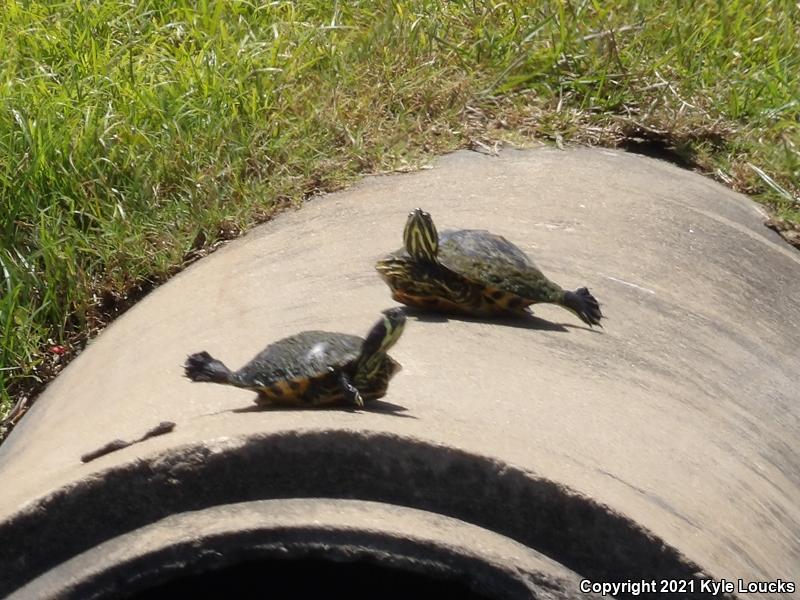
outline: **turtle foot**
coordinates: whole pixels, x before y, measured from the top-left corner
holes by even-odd
[[[595,325],[602,327],[600,322],[603,317],[599,303],[586,287],[582,287],[572,292],[565,292],[563,302],[563,306],[577,315],[580,319],[591,327]]]

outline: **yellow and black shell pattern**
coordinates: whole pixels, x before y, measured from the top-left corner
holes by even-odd
[[[346,401],[338,378],[342,372],[353,378],[364,341],[360,336],[322,331],[305,331],[270,344],[243,367],[234,373],[232,378],[238,387],[250,389],[258,393],[257,404],[304,404],[315,406]],[[359,391],[365,400],[384,396],[388,385],[388,378],[377,376],[372,384]],[[391,364],[395,362],[387,355],[384,359]]]

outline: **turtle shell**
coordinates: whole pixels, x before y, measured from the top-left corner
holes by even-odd
[[[363,338],[353,335],[320,331],[305,331],[270,344],[235,374],[240,386],[258,391],[261,401],[286,403],[303,398],[312,403],[316,397],[324,397],[330,401],[335,401],[335,391],[338,387],[337,377],[340,372],[354,367],[364,342]]]
[[[529,257],[517,246],[502,236],[494,234],[486,230],[446,230],[439,233],[439,258],[445,262],[451,262],[450,267],[455,269],[458,264],[469,270],[472,261],[489,263],[506,262],[518,268],[536,267]]]
[[[546,286],[550,282],[522,250],[504,237],[485,230],[447,230],[440,233],[438,258],[443,265],[473,282],[523,298],[539,299],[538,294],[532,295],[531,290],[541,283]]]

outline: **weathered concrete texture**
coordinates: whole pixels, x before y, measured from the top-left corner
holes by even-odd
[[[549,600],[601,597],[597,595],[579,593],[579,577],[531,549],[491,532],[460,521],[412,509],[369,502],[347,500],[313,499],[305,500],[270,500],[219,506],[173,516],[100,545],[60,565],[11,595],[9,600],[54,598],[87,600],[96,597],[119,597],[124,593],[146,589],[173,576],[205,571],[244,561],[319,557],[342,561],[363,561],[446,579],[459,579],[467,572],[469,585],[476,592],[492,592],[501,598],[526,600],[533,597]]]
[[[415,508],[473,523],[534,548],[572,570],[596,581],[617,580],[623,571],[632,579],[683,579],[695,576],[699,568],[621,515],[559,485],[499,461],[416,439],[389,434],[336,430],[301,430],[216,439],[174,448],[162,455],[117,465],[28,506],[0,527],[4,539],[47,539],[47,543],[22,550],[0,547],[0,560],[7,570],[0,573],[0,591],[22,583],[20,574],[31,576],[111,538],[186,511],[262,498],[351,498]],[[213,551],[197,542],[197,551]]]
[[[761,224],[762,217],[751,202],[702,177],[647,158],[611,151],[542,149],[490,157],[466,151],[442,158],[433,169],[415,174],[370,178],[349,191],[323,197],[262,227],[186,271],[148,297],[106,331],[49,388],[0,450],[0,531],[37,534],[36,517],[48,506],[70,501],[61,493],[40,504],[36,500],[66,485],[102,485],[97,474],[135,468],[156,470],[179,445],[239,446],[274,434],[337,431],[367,436],[384,432],[400,440],[462,451],[529,474],[531,487],[541,480],[595,501],[559,516],[564,523],[537,523],[534,535],[509,525],[503,533],[534,547],[543,539],[549,550],[564,542],[559,561],[574,567],[593,563],[574,546],[590,523],[619,523],[621,555],[612,557],[615,539],[591,538],[589,546],[607,549],[598,572],[607,576],[615,563],[622,581],[645,570],[631,558],[638,539],[650,537],[654,549],[662,541],[715,578],[796,579],[800,574],[800,407],[798,403],[797,349],[800,345],[800,255]],[[317,411],[234,411],[251,405],[253,394],[221,386],[192,384],[180,376],[185,355],[203,349],[237,368],[269,342],[304,329],[326,329],[363,335],[381,309],[393,304],[372,266],[380,255],[399,246],[407,212],[418,205],[431,212],[439,227],[487,228],[519,244],[550,277],[571,289],[586,284],[600,301],[607,317],[602,332],[588,330],[558,307],[536,307],[540,322],[505,324],[413,317],[392,355],[404,365],[377,412]],[[396,490],[379,499],[437,510],[430,498],[391,479],[390,460],[365,444],[351,459],[379,462]],[[165,419],[177,423],[174,431],[81,465],[80,457],[115,438],[134,439]],[[167,498],[161,488],[179,468],[172,465],[152,482],[154,497]],[[499,532],[518,510],[499,505],[492,516]],[[12,567],[33,576],[34,555],[17,560]],[[356,474],[327,493],[347,498]],[[454,508],[449,514],[478,523],[478,512]],[[209,488],[237,480],[236,467],[230,466],[227,481],[207,480]],[[440,476],[429,484],[445,491],[451,480]],[[662,564],[681,568],[671,550]],[[647,530],[636,539],[630,520]]]

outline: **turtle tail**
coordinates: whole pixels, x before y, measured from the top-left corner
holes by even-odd
[[[195,382],[210,382],[224,384],[228,384],[232,383],[233,373],[220,361],[214,358],[205,351],[193,354],[188,357],[184,366],[186,377]]]
[[[575,313],[579,318],[590,326],[597,325],[602,327],[600,321],[603,317],[599,303],[585,286],[574,291],[568,291],[564,292],[562,305],[569,310]]]

